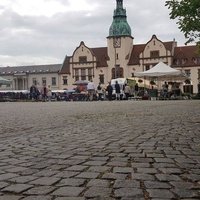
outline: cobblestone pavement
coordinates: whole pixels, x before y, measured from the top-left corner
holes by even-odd
[[[0,200],[128,200],[139,200],[200,199],[200,101],[114,101],[112,102],[55,102],[37,103],[33,102],[25,103],[0,103]]]

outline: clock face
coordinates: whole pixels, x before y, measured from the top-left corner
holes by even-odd
[[[121,39],[119,38],[114,38],[114,46],[115,48],[119,48],[121,45]]]

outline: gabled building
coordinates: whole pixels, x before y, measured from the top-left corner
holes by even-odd
[[[195,46],[186,46],[178,47],[175,40],[164,42],[162,41],[154,35],[144,44],[135,44],[135,39],[133,38],[131,28],[128,23],[127,18],[126,11],[123,6],[123,0],[116,0],[116,8],[114,9],[113,20],[109,30],[109,34],[107,38],[107,47],[102,47],[90,48],[82,41],[78,47],[74,51],[71,56],[66,56],[64,59],[63,64],[50,66],[55,70],[45,73],[46,67],[51,65],[43,66],[31,66],[31,70],[33,68],[41,70],[41,73],[26,73],[25,77],[14,74],[8,77],[6,73],[6,68],[0,70],[0,76],[4,75],[8,78],[12,79],[13,81],[14,88],[19,88],[19,85],[22,85],[28,89],[33,83],[43,84],[43,77],[47,77],[48,82],[52,87],[60,89],[70,89],[74,88],[73,83],[78,80],[84,80],[93,81],[97,86],[99,82],[106,86],[111,79],[125,77],[123,78],[134,77],[135,72],[145,71],[151,68],[161,61],[174,68],[184,71],[191,78],[184,84],[190,86],[191,86],[189,92],[194,93],[198,93],[198,88],[197,86],[200,80],[200,56],[198,53],[198,48]],[[25,78],[23,84],[21,82],[21,77]],[[29,71],[28,66],[22,71]],[[38,81],[34,82],[36,78]],[[55,77],[56,79],[56,86],[55,83]]]

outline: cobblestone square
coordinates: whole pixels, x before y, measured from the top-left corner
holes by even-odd
[[[0,103],[0,199],[4,200],[9,199],[24,200],[28,199],[68,200],[122,200],[129,199],[133,200],[190,199],[200,199],[200,101],[191,100],[179,101],[124,101],[70,102],[50,102]]]

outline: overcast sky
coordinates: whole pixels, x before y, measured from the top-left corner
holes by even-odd
[[[71,56],[76,48],[83,40],[88,47],[106,47],[106,38],[109,33],[109,28],[112,22],[113,12],[116,6],[116,0],[0,0],[0,66],[9,66],[62,63],[66,55]],[[124,6],[127,11],[127,20],[132,29],[132,35],[134,38],[134,44],[147,43],[155,33],[159,39],[163,41],[171,41],[175,38],[179,46],[184,44],[185,40],[183,35],[179,30],[175,22],[169,18],[169,11],[165,5],[165,0],[124,0]]]

